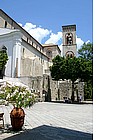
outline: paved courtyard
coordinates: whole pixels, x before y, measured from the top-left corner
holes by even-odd
[[[94,138],[92,137],[93,131],[93,104],[73,104],[55,103],[43,102],[39,102],[34,105],[30,108],[28,108],[24,109],[26,116],[25,115],[25,120],[23,128],[23,130],[19,132],[15,132],[10,129],[11,125],[10,124],[10,113],[13,107],[11,106],[7,106],[1,105],[0,108],[0,112],[4,112],[5,125],[5,129],[0,129],[0,140],[91,140]]]

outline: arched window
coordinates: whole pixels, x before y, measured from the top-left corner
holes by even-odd
[[[73,43],[73,38],[72,33],[67,33],[66,36],[66,44],[68,45],[72,45]]]
[[[72,51],[68,51],[67,53],[66,51],[66,57],[74,58],[72,57],[74,57],[74,53]]]
[[[53,57],[52,56],[52,51],[51,50],[47,50],[47,52],[46,53],[49,58]]]

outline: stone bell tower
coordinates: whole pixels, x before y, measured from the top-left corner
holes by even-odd
[[[69,25],[65,26],[62,26],[62,35],[63,43],[62,48],[63,46],[63,53],[62,51],[63,55],[63,56],[68,57],[73,57],[77,55],[77,51],[76,36],[76,25]]]

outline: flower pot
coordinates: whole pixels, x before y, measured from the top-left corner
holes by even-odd
[[[24,110],[21,108],[13,108],[13,109],[10,114],[11,122],[11,123],[13,130],[20,131],[18,130],[22,130],[22,127],[24,123],[24,119],[25,115]]]

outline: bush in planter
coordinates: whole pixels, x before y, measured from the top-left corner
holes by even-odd
[[[21,108],[23,107],[25,108],[29,106],[29,107],[35,103],[35,94],[33,93],[31,93],[31,91],[25,87],[20,86],[12,85],[8,83],[6,83],[6,84],[0,87],[0,98],[5,100],[6,102],[11,103],[12,103],[14,107],[10,114],[12,129],[18,131],[16,130],[21,130],[24,123],[24,119],[25,115],[24,110]]]
[[[6,84],[0,87],[0,98],[12,104],[13,104],[13,106],[17,108],[21,108],[23,107],[25,108],[29,106],[29,107],[35,103],[35,95],[36,94],[32,93],[31,92],[28,88],[21,86],[12,85],[8,83],[6,83]]]

